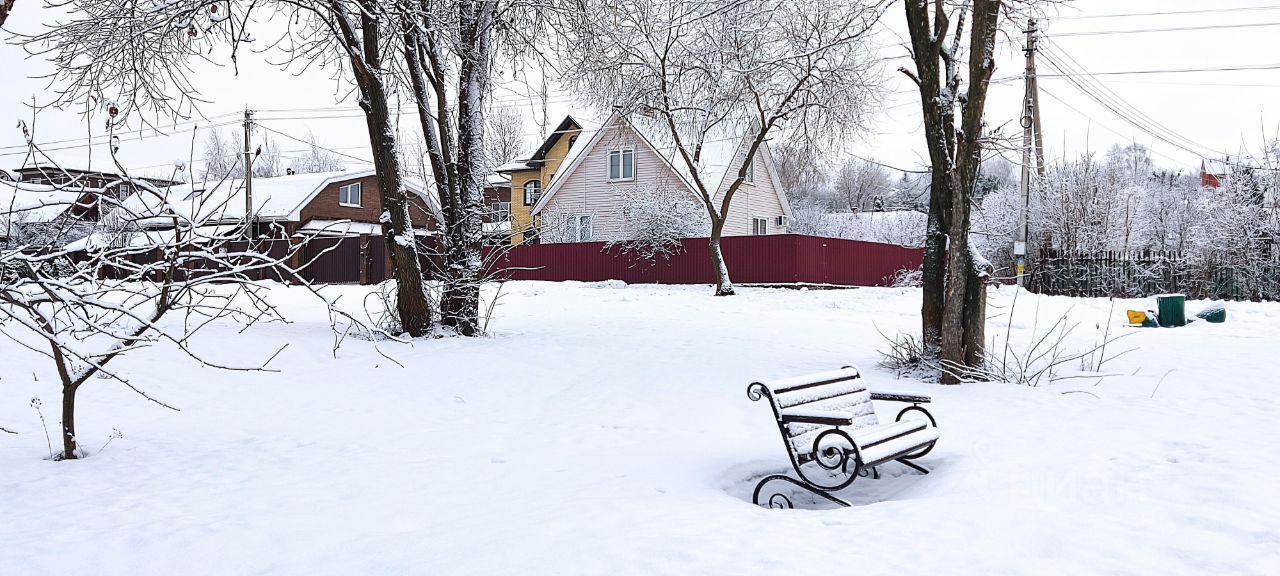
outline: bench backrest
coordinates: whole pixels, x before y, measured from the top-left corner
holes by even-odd
[[[788,410],[838,412],[851,415],[854,422],[849,427],[855,429],[878,425],[870,393],[855,366],[841,369],[757,383],[765,388],[785,439],[796,454],[801,455],[804,461],[812,451],[814,439],[824,430],[832,427],[827,425],[807,423],[782,423],[782,414]]]

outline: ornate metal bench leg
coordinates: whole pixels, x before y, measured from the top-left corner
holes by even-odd
[[[905,458],[898,458],[897,461],[923,474],[928,474],[930,471],[923,467],[912,462]]]
[[[847,507],[851,504],[814,487],[785,475],[771,475],[763,478],[757,485],[753,493],[753,502],[757,505],[764,505],[761,500],[765,485],[774,481],[781,481],[800,488],[816,496],[841,506]],[[788,509],[794,508],[792,501],[783,493],[779,491],[773,491],[766,500],[768,507]]]

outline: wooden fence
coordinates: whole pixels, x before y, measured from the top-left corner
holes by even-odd
[[[1046,250],[1034,263],[1028,288],[1038,293],[1084,297],[1142,297],[1163,293],[1183,293],[1194,299],[1280,300],[1280,261],[1250,262],[1225,254],[1202,256],[1195,260],[1183,253],[1172,251],[1149,251],[1082,253],[1064,253]]]

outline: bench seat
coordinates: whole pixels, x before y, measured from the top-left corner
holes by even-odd
[[[869,391],[856,367],[847,366],[840,369],[799,376],[751,383],[747,395],[753,400],[768,399],[793,466],[802,479],[798,481],[783,475],[769,475],[757,485],[754,499],[758,504],[763,487],[771,481],[784,481],[807,489],[830,501],[847,504],[829,493],[851,484],[858,476],[878,475],[877,466],[894,460],[925,474],[927,470],[909,461],[923,456],[932,450],[940,435],[933,416],[921,405],[932,401],[928,395]],[[912,404],[899,412],[894,422],[880,423],[872,401],[902,402]],[[903,418],[914,412],[915,418]],[[779,501],[770,498],[770,506]],[[785,496],[780,501],[791,502]]]

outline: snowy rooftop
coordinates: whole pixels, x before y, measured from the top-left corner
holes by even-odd
[[[49,185],[35,184],[0,180],[0,222],[6,222],[10,219],[20,222],[48,222],[60,215],[82,198],[85,190],[70,190]]]
[[[245,217],[245,187],[243,179],[228,179],[220,182],[200,182],[139,192],[125,202],[126,209],[137,216],[160,216],[168,213],[166,209],[197,222],[237,220]],[[252,183],[252,211],[261,219],[295,220],[299,218],[301,209],[326,186],[337,181],[367,177],[376,174],[372,169],[290,175],[267,178],[253,178]],[[427,200],[433,207],[437,205],[434,197],[426,193],[421,183],[406,179],[409,188]]]

